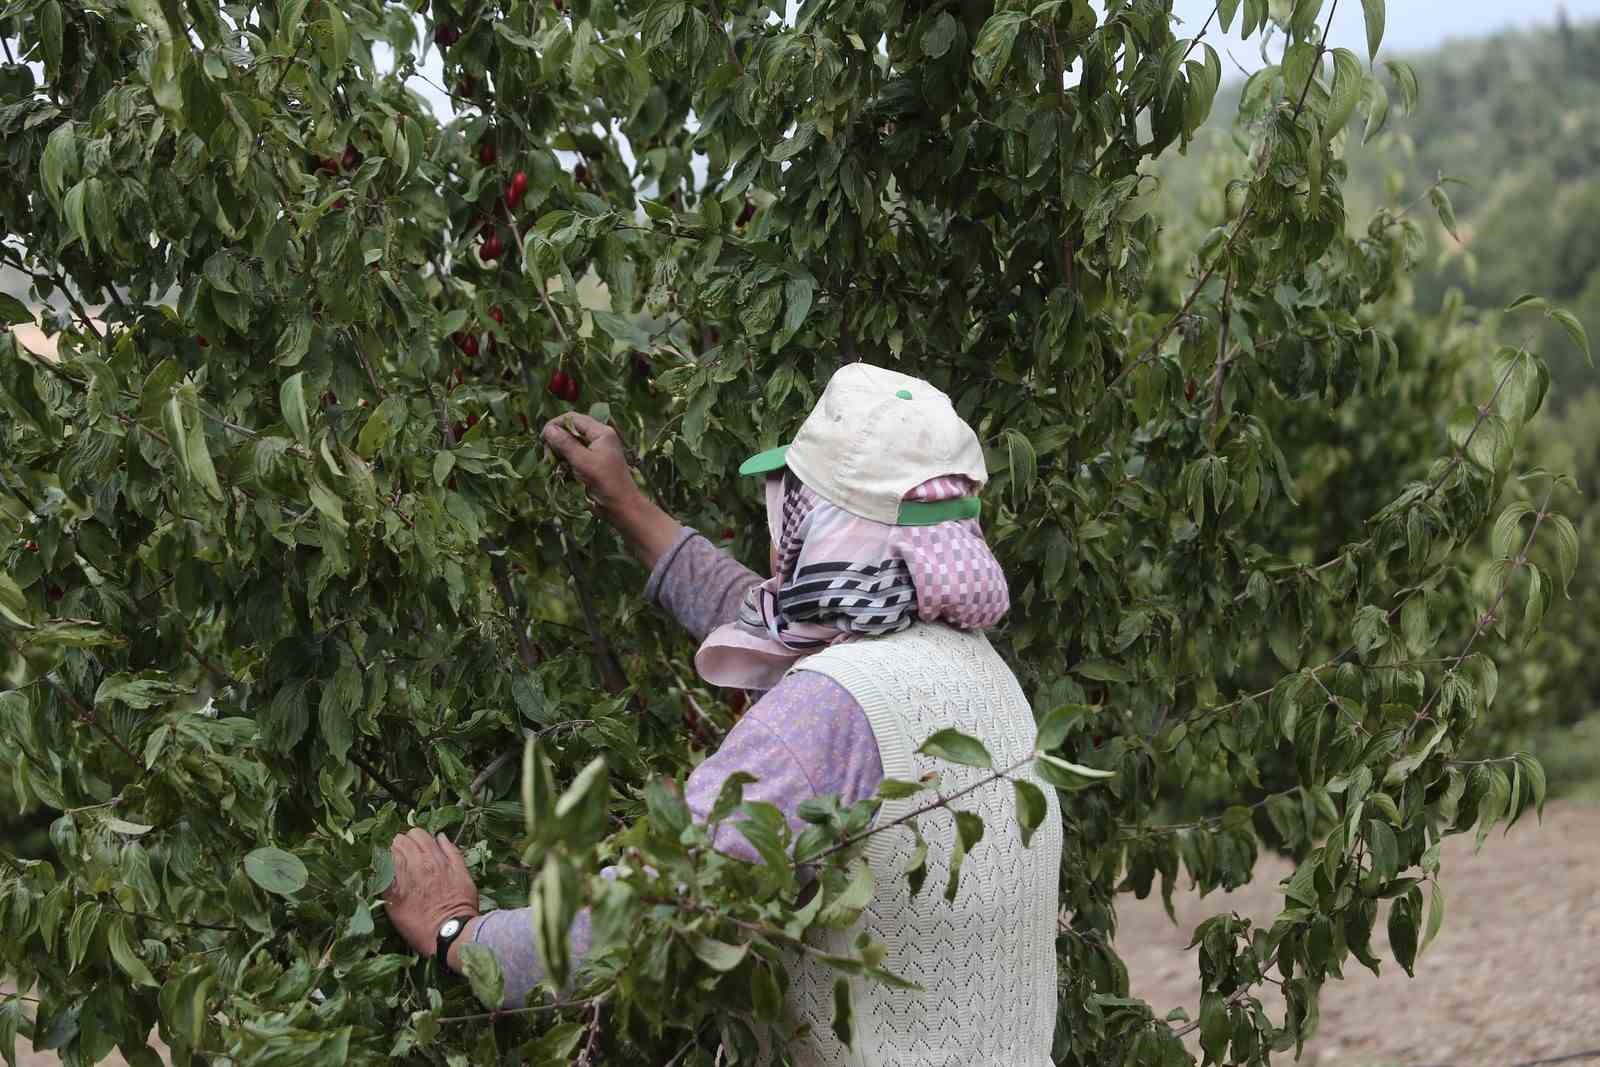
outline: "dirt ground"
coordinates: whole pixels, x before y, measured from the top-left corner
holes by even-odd
[[[1308,1043],[1302,1063],[1316,1067],[1506,1067],[1594,1050],[1600,1063],[1600,804],[1551,803],[1541,825],[1528,816],[1505,838],[1496,830],[1479,855],[1473,855],[1471,834],[1449,839],[1443,854],[1443,883],[1447,896],[1444,928],[1417,964],[1417,979],[1411,980],[1389,958],[1380,921],[1373,940],[1384,965],[1381,979],[1351,961],[1344,981],[1332,983],[1322,999],[1320,1035]],[[1198,1001],[1195,955],[1184,947],[1195,924],[1214,913],[1235,910],[1265,924],[1281,906],[1274,883],[1289,872],[1289,864],[1264,857],[1253,884],[1233,894],[1177,895],[1178,925],[1169,922],[1157,898],[1123,901],[1118,945],[1131,972],[1134,994],[1150,1001],[1161,1014],[1180,1004],[1195,1015]],[[56,1057],[20,1050],[19,1067],[43,1067]],[[120,1057],[104,1063],[121,1067]]]
[[[1472,835],[1459,835],[1446,841],[1440,874],[1447,901],[1443,928],[1417,964],[1414,981],[1391,960],[1381,917],[1374,935],[1375,953],[1385,963],[1378,978],[1352,960],[1345,967],[1346,981],[1329,983],[1322,998],[1320,1034],[1307,1044],[1302,1063],[1326,1067],[1501,1067],[1594,1050],[1600,1063],[1600,805],[1567,802],[1548,805],[1542,824],[1527,816],[1505,837],[1497,828],[1475,856]],[[1231,894],[1175,896],[1176,927],[1167,919],[1157,895],[1119,905],[1121,924],[1117,944],[1129,968],[1133,994],[1148,1000],[1161,1015],[1178,1004],[1197,1015],[1196,952],[1184,948],[1195,925],[1208,916],[1233,910],[1264,924],[1283,906],[1274,885],[1291,867],[1273,857],[1263,860],[1251,885]]]

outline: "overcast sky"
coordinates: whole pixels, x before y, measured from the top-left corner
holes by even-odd
[[[1573,22],[1600,18],[1600,0],[1519,0],[1509,3],[1504,0],[1450,0],[1449,4],[1430,0],[1390,0],[1386,5],[1386,25],[1382,48],[1393,53],[1429,50],[1452,38],[1481,37],[1509,28],[1552,25],[1563,6]],[[1366,37],[1360,0],[1339,0],[1329,44],[1349,48],[1365,59]],[[1251,70],[1261,65],[1257,51],[1259,36],[1246,45],[1239,37],[1240,18],[1236,14],[1230,35],[1219,35],[1214,26],[1206,37],[1223,57],[1225,71],[1237,72],[1227,58],[1229,53],[1243,66]],[[1173,11],[1184,23],[1174,31],[1181,37],[1196,34],[1211,12],[1215,0],[1174,0]]]

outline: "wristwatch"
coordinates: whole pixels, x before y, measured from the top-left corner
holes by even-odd
[[[448,952],[452,944],[464,931],[467,923],[476,916],[468,914],[447,919],[439,928],[436,937],[436,949],[435,958],[442,967],[448,967]]]

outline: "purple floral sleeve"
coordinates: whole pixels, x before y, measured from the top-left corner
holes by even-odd
[[[490,948],[499,962],[504,978],[503,1008],[523,1007],[529,994],[546,974],[536,948],[532,926],[533,916],[531,908],[493,910],[485,914],[473,932],[472,941]],[[584,908],[578,912],[569,931],[569,955],[576,962],[587,954],[592,942],[590,909]]]
[[[782,810],[797,833],[805,825],[795,812],[806,799],[837,793],[846,805],[874,794],[884,775],[876,739],[861,707],[834,679],[802,670],[786,678],[757,702],[732,729],[718,750],[695,769],[688,779],[684,797],[696,821],[705,822],[726,779],[737,770],[757,776],[758,781],[745,785],[744,799],[770,802]],[[713,847],[728,855],[757,862],[757,854],[731,821],[719,826]]]
[[[844,688],[830,678],[802,670],[787,677],[757,701],[729,733],[717,751],[693,770],[684,795],[695,820],[705,822],[727,777],[740,770],[758,779],[744,788],[744,799],[770,802],[781,810],[797,832],[805,825],[796,813],[801,803],[814,797],[837,793],[846,805],[874,794],[883,776],[878,746],[863,710]],[[647,597],[665,608],[698,639],[735,616],[745,591],[759,577],[702,537],[687,528],[654,569],[646,589]],[[505,1007],[520,1006],[545,974],[533,942],[530,908],[491,911],[478,923],[472,937],[495,952],[505,978]],[[738,830],[736,819],[719,826],[713,846],[726,855],[757,862],[758,854]],[[589,911],[579,912],[568,935],[571,955],[575,961],[587,954],[592,942]]]

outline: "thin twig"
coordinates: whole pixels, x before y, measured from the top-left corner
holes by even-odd
[[[78,718],[109,740],[138,768],[143,769],[142,761],[120,737],[101,721],[95,711],[85,706],[65,687],[51,678],[48,683],[58,695],[73,708]]]
[[[715,0],[711,1],[712,12],[717,24],[719,32],[726,42],[729,56],[742,77],[747,73],[737,54],[720,6]]]
[[[308,32],[302,32],[300,39],[274,84],[268,98],[276,98],[289,72],[299,59],[300,51],[306,42],[312,35]]]
[[[1222,299],[1220,307],[1218,352],[1211,382],[1212,398],[1208,435],[1214,447],[1216,434],[1223,412],[1223,393],[1229,362],[1228,349],[1231,301],[1234,276],[1231,265],[1225,277]]]
[[[940,795],[932,801],[899,817],[872,827],[820,852],[808,861],[813,863],[856,844],[876,834],[903,824],[934,810],[947,807],[955,800],[997,781],[1004,779],[1036,758],[1033,752],[1023,758],[977,782],[948,795]]]
[[[536,269],[537,292],[547,314],[554,324],[563,343],[567,343],[569,340],[562,322],[546,294],[545,283],[542,270]],[[499,201],[499,205],[508,222],[513,237],[521,247],[521,236],[515,216],[506,200],[502,196]]]
[[[579,565],[576,554],[563,526],[557,521],[556,529],[561,542],[563,559],[569,571],[591,641],[593,657],[603,685],[613,695],[619,695],[629,687],[626,677],[603,630],[587,576]]]
[[[1548,515],[1556,481],[1552,479],[1519,554],[1502,581],[1496,596],[1486,611],[1479,616],[1473,630],[1444,673],[1447,677],[1458,669],[1476,642],[1495,622],[1498,611],[1510,588],[1512,577],[1527,565],[1528,557],[1541,524]],[[1421,722],[1430,718],[1429,714],[1443,692],[1444,686],[1442,680],[1429,699],[1417,713],[1406,732],[1408,741]]]
[[[1116,387],[1131,371],[1155,358],[1171,334],[1189,313],[1199,295],[1223,262],[1231,259],[1235,245],[1244,232],[1256,209],[1258,198],[1252,196],[1241,211],[1240,215],[1220,252],[1203,271],[1178,311],[1170,317],[1138,358],[1124,365],[1100,396],[1110,395]],[[1328,32],[1339,1],[1334,0],[1329,13],[1329,21],[1325,23],[1315,58],[1291,117],[1291,122],[1297,121],[1303,111],[1310,87],[1315,80],[1325,54]],[[1257,181],[1265,173],[1270,162],[1270,154],[1263,144],[1257,163]]]
[[[527,1006],[519,1008],[505,1009],[459,1016],[442,1017],[436,1020],[441,1025],[458,1023],[497,1020],[502,1017],[541,1012],[558,1011],[588,1006],[598,999],[603,999],[611,994],[609,989],[594,996],[568,1001],[554,1001],[544,1004]]]
[[[709,745],[720,742],[722,731],[700,705],[693,695],[683,678],[675,668],[668,664],[668,669],[681,689],[686,702],[696,721],[695,733],[701,741]]]
[[[225,932],[243,932],[243,928],[237,925],[221,925],[174,919],[125,909],[115,904],[110,904],[111,910],[130,917],[158,924],[197,929]]]
[[[491,777],[517,754],[517,750],[509,750],[497,756],[476,775],[469,786],[469,796],[475,797]],[[536,731],[528,728],[523,729],[524,739],[535,739],[565,728],[576,728],[595,725],[595,719],[575,719],[552,724]]]
[[[595,1061],[600,1031],[601,1015],[605,1001],[609,995],[609,990],[593,999],[591,1017],[586,1029],[587,1036],[582,1050],[576,1062],[581,1067],[592,1067]]]
[[[349,760],[361,769],[393,799],[398,803],[406,804],[410,801],[404,791],[390,781],[368,761],[352,748],[348,754]]]
[[[528,623],[525,607],[516,596],[504,558],[495,549],[491,541],[485,538],[479,541],[479,547],[489,559],[492,582],[515,625],[518,659],[526,670],[532,671],[540,664],[540,657],[528,633]]]

